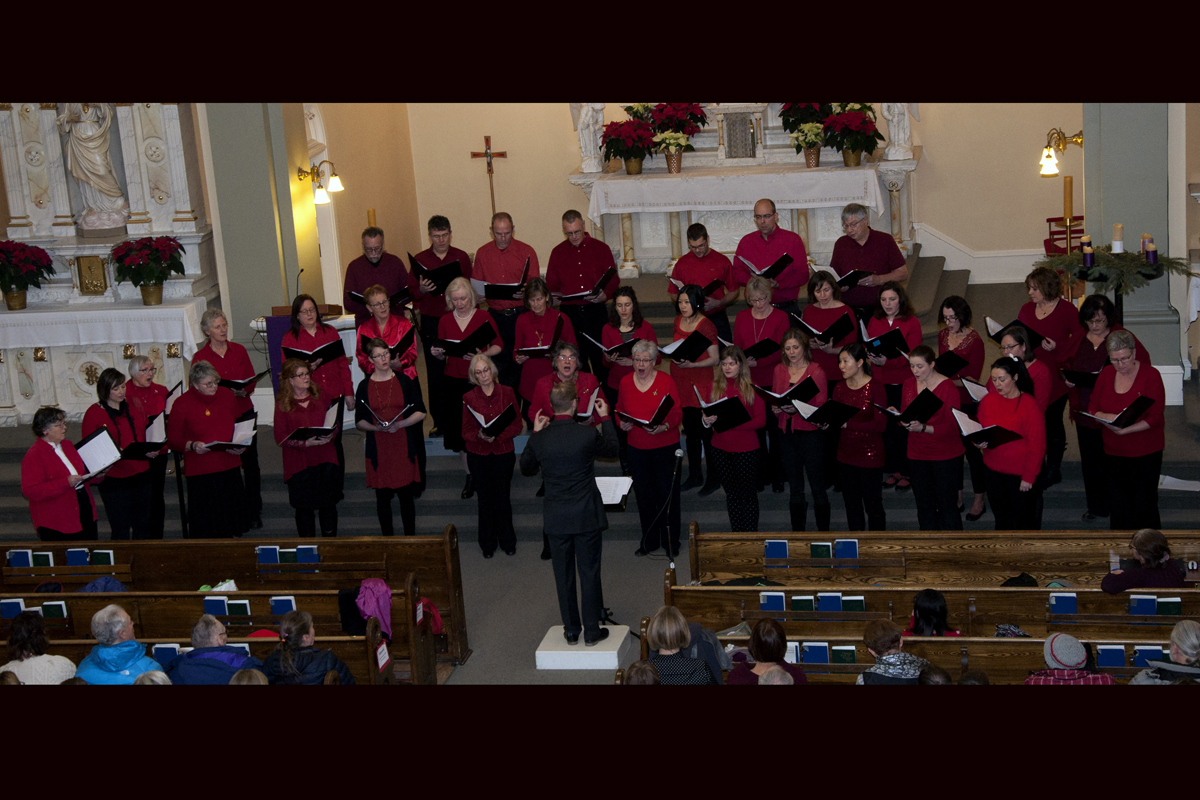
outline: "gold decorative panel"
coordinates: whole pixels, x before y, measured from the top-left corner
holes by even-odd
[[[167,358],[180,358],[181,354],[180,343],[167,343]]]
[[[133,344],[124,344],[123,349],[123,358],[127,360],[133,358],[136,354],[136,346]]]
[[[34,362],[46,362],[47,360],[46,347],[34,347],[33,352]]]
[[[81,295],[95,296],[104,295],[108,287],[107,277],[103,257],[94,255],[84,255],[75,259],[77,283]]]

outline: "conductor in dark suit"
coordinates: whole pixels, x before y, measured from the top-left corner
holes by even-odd
[[[604,420],[599,430],[576,422],[577,398],[574,383],[559,383],[552,388],[550,396],[552,419],[539,412],[534,421],[534,431],[521,455],[520,468],[523,475],[532,476],[542,467],[545,484],[544,525],[548,532],[560,611],[568,644],[576,645],[582,628],[586,645],[591,646],[608,637],[609,629],[600,627],[602,592],[600,579],[602,532],[608,525],[601,497],[595,482],[594,461],[596,457],[615,457],[618,452],[618,441],[611,420]],[[576,567],[580,576],[583,612],[582,625],[576,594]],[[610,412],[603,397],[596,397],[596,410],[604,417]]]

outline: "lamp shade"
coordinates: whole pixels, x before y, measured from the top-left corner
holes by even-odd
[[[330,199],[327,192],[324,187],[318,185],[315,191],[314,198],[314,204],[322,205],[330,203]]]
[[[1045,176],[1054,176],[1058,174],[1057,159],[1051,147],[1048,146],[1044,148],[1042,157],[1040,162],[1041,166],[1040,175]]]
[[[335,192],[343,191],[344,188],[340,179],[336,174],[332,174],[329,180],[329,184],[328,191]]]

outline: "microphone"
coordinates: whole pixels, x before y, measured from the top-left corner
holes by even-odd
[[[297,274],[296,283],[296,290],[295,295],[299,296],[300,292],[300,277],[305,270],[302,267]]]
[[[676,459],[682,460],[684,453],[682,449],[677,448],[674,454]]]

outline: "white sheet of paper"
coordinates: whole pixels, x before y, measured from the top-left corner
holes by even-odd
[[[120,460],[120,452],[105,428],[102,433],[76,450],[90,472],[84,478],[89,479],[102,470]]]
[[[1164,475],[1160,475],[1159,484],[1159,488],[1183,491],[1200,492],[1200,481],[1191,481],[1179,479]]]
[[[682,343],[686,341],[687,337],[684,337],[667,345],[663,345],[658,348],[660,352],[669,355],[674,353]]]
[[[817,407],[804,403],[798,400],[792,400],[793,404],[799,413],[806,419],[807,419],[817,411]]]
[[[967,415],[957,409],[951,409],[963,435],[969,435],[984,429],[980,423],[970,419]]]
[[[151,424],[146,428],[145,437],[145,442],[156,443],[166,442],[165,421],[165,415],[159,413]]]
[[[977,403],[981,401],[983,397],[987,395],[987,388],[979,383],[967,379],[963,379],[963,384],[972,400]]]
[[[249,445],[253,438],[255,431],[257,418],[235,423],[232,439],[233,443]]]
[[[171,412],[174,402],[182,395],[183,391],[182,382],[179,382],[173,389],[166,400],[165,406],[165,410],[168,415]]]
[[[994,336],[1002,330],[1002,326],[993,319],[989,317],[985,317],[985,320],[988,332],[990,336]]]
[[[619,504],[624,496],[628,493],[632,485],[632,478],[623,476],[596,476],[595,481],[601,495],[602,501],[605,505]]]

